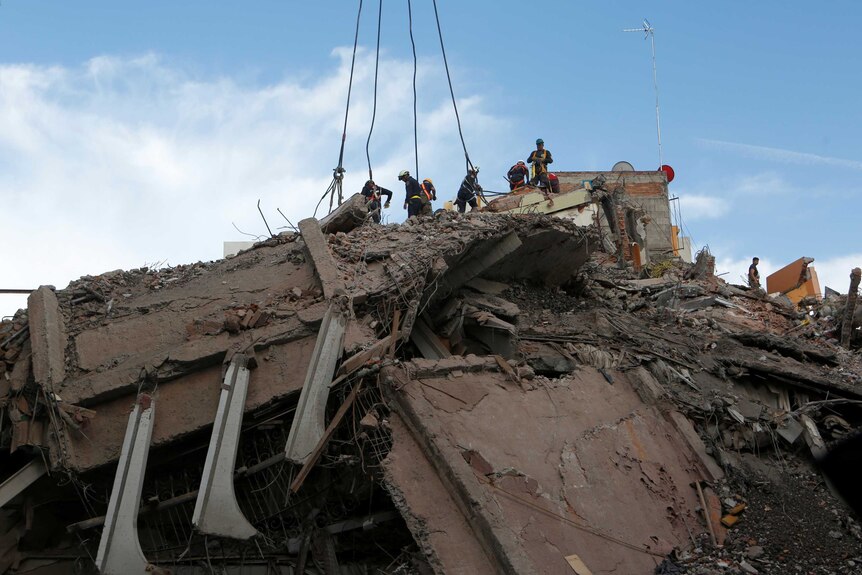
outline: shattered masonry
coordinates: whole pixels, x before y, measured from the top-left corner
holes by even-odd
[[[363,225],[363,205],[352,200],[322,221],[301,221],[299,234],[281,234],[229,259],[159,270],[141,269],[84,277],[60,291],[44,286],[31,295],[27,309],[0,326],[0,356],[6,369],[0,381],[0,573],[156,572],[207,573],[216,566],[251,573],[683,573],[788,573],[856,573],[862,566],[859,524],[811,466],[811,457],[859,428],[861,392],[858,319],[844,319],[846,297],[800,303],[727,284],[713,275],[714,258],[704,251],[692,265],[665,256],[675,248],[661,215],[667,188],[646,172],[614,177],[590,194],[578,185],[596,174],[571,172],[554,207],[528,190],[492,207],[497,213],[443,214],[389,226]],[[850,335],[849,349],[838,346],[843,326]],[[541,215],[535,203],[564,217]]]

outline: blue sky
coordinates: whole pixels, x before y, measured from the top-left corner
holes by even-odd
[[[0,242],[6,246],[0,287],[64,286],[73,278],[115,269],[220,258],[222,241],[246,239],[234,227],[255,235],[266,233],[254,204],[260,198],[271,225],[283,225],[277,206],[294,221],[308,216],[329,182],[337,157],[357,3],[344,0],[231,2],[153,0],[146,2],[4,0],[0,6]],[[677,172],[670,191],[680,198],[683,222],[698,246],[710,245],[726,278],[737,283],[752,255],[759,255],[764,274],[803,255],[814,257],[823,283],[845,291],[850,268],[862,264],[862,247],[856,242],[862,160],[859,62],[861,6],[853,2],[635,2],[546,1],[535,8],[524,2],[437,0],[467,145],[485,188],[502,188],[505,169],[528,154],[536,137],[544,138],[559,170],[607,169],[623,158],[642,170],[658,167],[650,47],[642,35],[622,33],[648,17],[655,28],[664,158]],[[412,66],[405,1],[384,1],[379,105],[370,156],[377,181],[397,193],[389,221],[403,220],[397,171],[412,166]],[[434,178],[444,195],[451,195],[462,176],[463,161],[445,80],[430,0],[414,0],[414,31],[419,59],[420,173]],[[365,144],[370,118],[377,2],[365,0],[345,162],[349,192],[366,179]],[[11,313],[22,302],[0,295],[0,315]]]

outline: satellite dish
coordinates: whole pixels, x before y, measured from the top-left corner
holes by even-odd
[[[632,164],[626,161],[617,161],[612,168],[612,172],[631,172],[635,171],[635,170]]]
[[[668,183],[672,182],[675,176],[675,173],[672,167],[668,165],[662,165],[659,170],[666,174],[667,180]]]

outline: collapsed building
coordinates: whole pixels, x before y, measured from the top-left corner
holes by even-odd
[[[858,330],[840,322],[851,297],[808,308],[722,281],[713,274],[714,259],[704,250],[692,266],[674,258],[672,237],[651,232],[649,216],[594,178],[572,173],[570,192],[580,194],[580,204],[562,194],[552,201],[598,215],[590,221],[553,217],[518,202],[462,217],[446,212],[385,227],[367,223],[362,202],[354,197],[324,220],[302,220],[296,233],[276,235],[229,259],[156,270],[144,268],[82,277],[60,291],[45,285],[29,295],[28,308],[0,326],[4,375],[0,380],[0,573],[576,573],[858,573],[862,565],[860,524],[811,463],[834,442],[854,433],[862,416]],[[838,345],[844,326],[854,335],[848,346]]]

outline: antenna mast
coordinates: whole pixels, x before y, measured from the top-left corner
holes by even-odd
[[[663,164],[660,121],[659,102],[656,65],[654,33],[654,29],[645,17],[641,28],[629,29],[624,29],[623,32],[642,32],[645,34],[644,39],[650,38],[651,42],[653,71],[654,81],[656,117],[657,133],[659,156],[659,170]]]

